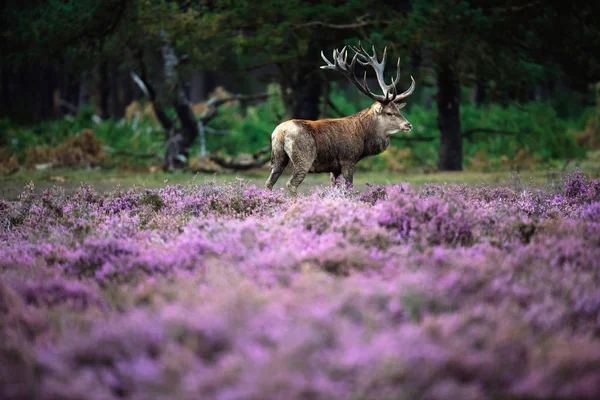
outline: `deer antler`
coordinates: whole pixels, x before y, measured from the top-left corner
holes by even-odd
[[[414,92],[415,82],[411,75],[412,84],[408,90],[399,95],[396,93],[396,86],[400,78],[400,58],[398,58],[396,76],[390,85],[385,84],[384,71],[387,58],[387,48],[385,48],[381,64],[378,60],[374,45],[372,56],[367,53],[359,41],[359,47],[351,47],[355,54],[349,66],[347,63],[347,51],[346,46],[340,51],[334,49],[333,56],[333,63],[328,60],[321,51],[321,55],[327,65],[320,67],[323,69],[331,69],[340,72],[345,76],[362,92],[374,100],[383,104],[387,104],[393,101],[398,101],[407,97]],[[357,61],[364,66],[370,65],[375,70],[378,82],[383,92],[383,96],[374,94],[368,87],[366,77],[366,70],[364,75],[363,84],[359,82],[354,73],[356,62]]]

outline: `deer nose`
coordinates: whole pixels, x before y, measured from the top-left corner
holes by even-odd
[[[412,129],[412,126],[409,122],[408,127],[409,130]]]

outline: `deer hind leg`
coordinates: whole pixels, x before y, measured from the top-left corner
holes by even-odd
[[[265,184],[265,187],[270,190],[271,190],[276,183],[285,168],[289,162],[289,157],[281,145],[281,149],[275,148],[273,149],[272,158],[272,167],[270,175]]]
[[[291,159],[294,167],[292,175],[286,185],[291,195],[297,195],[297,189],[304,179],[313,163],[316,157],[315,149],[306,149],[302,152],[301,149],[293,149],[291,152]]]

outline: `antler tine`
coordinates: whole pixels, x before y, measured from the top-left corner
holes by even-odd
[[[385,47],[384,48],[383,56],[381,64],[378,64],[384,66],[385,66],[387,59],[387,46]]]
[[[355,52],[350,64],[348,66],[348,46],[344,46],[341,51],[336,49],[333,52],[333,62],[330,62],[321,50],[321,56],[327,65],[321,66],[322,69],[331,69],[340,72],[344,75],[362,92],[374,100],[385,104],[406,97],[411,94],[414,89],[414,79],[410,88],[405,92],[398,96],[396,86],[400,78],[400,58],[398,58],[396,76],[388,86],[385,82],[384,73],[385,66],[387,59],[387,46],[384,50],[382,59],[379,63],[375,46],[372,47],[373,55],[370,55],[364,48],[360,40],[357,47],[350,45],[349,48]],[[354,69],[357,61],[364,66],[370,65],[375,70],[378,82],[383,91],[383,95],[376,95],[369,89],[367,81],[366,70],[361,84],[355,75]]]
[[[367,79],[367,73],[365,70],[364,75],[363,82],[363,86],[365,89],[366,90],[370,92],[370,90],[368,86]]]
[[[338,67],[344,70],[348,70],[347,60],[347,56],[348,54],[346,46],[344,46],[341,51],[338,51],[337,56],[336,63]]]
[[[407,97],[413,93],[415,88],[415,81],[413,77],[411,75],[411,80],[412,82],[410,87],[404,92],[396,96],[397,97],[393,100],[395,101],[398,101],[403,99]]]
[[[351,46],[351,48],[355,53],[355,54],[359,56],[358,61],[361,65],[365,66],[369,65],[367,58],[364,53],[365,53],[363,48],[362,50],[355,46]],[[362,49],[362,46],[359,41],[359,45]]]
[[[387,60],[387,46],[384,50],[381,63],[379,62],[376,50],[374,44],[372,47],[372,55],[367,52],[360,41],[357,47],[351,45],[351,48],[358,56],[357,60],[361,65],[366,66],[368,65],[372,67],[376,73],[378,82],[384,94],[382,97],[383,100],[378,101],[388,102],[393,101],[397,92],[392,92],[392,88],[399,82],[400,74],[399,70],[397,71],[395,79],[392,79],[392,83],[390,85],[386,84],[384,76],[384,71]],[[390,100],[390,95],[392,96]]]
[[[398,83],[400,79],[400,57],[398,57],[397,64],[396,77],[392,79],[392,84],[391,84],[395,89],[395,87]]]
[[[350,68],[353,72],[354,71],[355,63],[356,63],[358,54],[355,54],[353,58],[352,59],[350,66]]]
[[[335,69],[335,65],[328,60],[325,56],[322,50],[321,52],[321,56],[324,61],[325,61],[327,65],[319,67],[322,69]],[[335,61],[335,58],[334,59]]]
[[[393,101],[394,101],[397,96],[397,88],[394,86],[392,86],[390,92],[389,90],[390,98],[390,102]],[[386,95],[386,100],[387,98],[387,93]]]
[[[369,57],[370,64],[376,72],[376,76],[381,89],[384,93],[387,102],[393,101],[395,96],[394,96],[388,101],[388,97],[391,91],[391,89],[394,85],[393,80],[391,85],[386,85],[384,75],[385,66],[387,59],[387,47],[384,48],[384,52],[383,57],[381,62],[378,61],[376,50],[374,44],[372,47],[373,52],[373,56]]]

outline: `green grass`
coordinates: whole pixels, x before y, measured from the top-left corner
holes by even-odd
[[[184,171],[174,173],[158,172],[137,172],[115,169],[94,170],[76,169],[55,169],[42,171],[20,171],[13,175],[0,177],[0,198],[11,201],[17,199],[26,184],[33,182],[37,192],[53,186],[60,186],[68,192],[77,188],[82,182],[93,186],[100,192],[110,191],[117,186],[124,188],[139,186],[158,188],[170,185],[195,183],[200,185],[210,179],[219,182],[229,182],[240,178],[262,187],[269,174],[267,169],[254,170],[248,172],[212,174],[192,174]],[[355,185],[358,190],[364,190],[367,182],[377,184],[392,184],[407,182],[419,187],[426,183],[459,183],[496,185],[513,184],[519,180],[523,183],[541,185],[559,182],[563,174],[575,171],[576,166],[570,166],[563,171],[528,171],[517,174],[509,172],[475,172],[471,171],[426,173],[404,173],[380,171],[358,171],[355,175]],[[329,174],[309,174],[299,189],[305,193],[319,185],[329,185]],[[286,170],[277,183],[275,189],[284,188],[290,172]],[[598,168],[584,172],[598,179]]]

